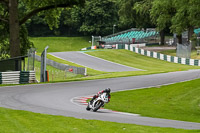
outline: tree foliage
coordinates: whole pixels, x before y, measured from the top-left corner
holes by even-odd
[[[115,24],[120,28],[134,28],[132,27],[143,28],[156,27],[162,34],[165,29],[170,29],[172,33],[177,33],[179,36],[184,30],[189,30],[189,38],[193,33],[193,29],[196,27],[200,27],[200,0],[43,0],[45,1],[37,0],[0,0],[0,57],[6,58],[9,55],[13,56],[25,55],[27,49],[34,45],[28,40],[28,33],[26,27],[28,27],[28,31],[35,35],[41,36],[50,35],[67,35],[83,33],[86,35],[103,35],[112,34],[113,26]],[[8,7],[13,6],[12,2],[16,3],[16,9]],[[54,31],[48,31],[49,28]]]
[[[188,2],[190,1],[188,0],[180,0],[182,1],[173,0],[174,8],[175,6],[176,11],[175,15],[172,17],[171,21],[172,23],[171,30],[176,33],[180,35],[181,33],[182,35],[182,32],[187,30],[188,28],[189,26],[190,28],[190,22],[188,8],[190,8],[190,6]]]
[[[83,9],[82,10],[82,15],[81,13],[82,19],[82,23],[80,29],[81,32],[97,35],[104,35],[112,32],[113,25],[116,24],[116,23],[118,19],[116,5],[114,1],[110,0],[87,0],[85,4],[85,8]]]
[[[51,29],[53,29],[53,27],[58,27],[59,23],[59,19],[62,10],[58,8],[72,7],[75,5],[81,6],[86,1],[82,0],[47,0],[43,1],[37,0],[0,0],[0,6],[2,10],[0,12],[0,27],[1,32],[4,31],[5,36],[1,36],[5,39],[2,39],[0,43],[1,45],[1,55],[5,50],[9,50],[10,52],[7,51],[6,54],[10,54],[12,58],[13,57],[14,57],[25,54],[24,48],[25,49],[29,48],[32,44],[28,41],[27,37],[27,32],[25,31],[25,27],[23,27],[23,24],[29,20],[32,16],[37,15],[43,15],[44,19]],[[9,43],[9,48],[4,48],[4,46],[8,46]],[[21,42],[24,41],[25,43]],[[5,30],[8,29],[10,30]]]
[[[140,2],[138,2],[135,6],[136,9],[137,7],[137,11],[141,13],[148,12],[150,12],[151,20],[156,26],[159,31],[161,31],[169,27],[172,33],[177,33],[180,37],[182,33],[183,32],[187,30],[189,31],[189,40],[191,36],[192,36],[194,27],[199,27],[200,25],[200,17],[198,17],[200,12],[199,10],[200,6],[200,1],[194,0],[144,0]],[[181,40],[181,38],[178,39]]]
[[[150,28],[154,27],[154,26],[150,20],[149,10],[148,5],[145,4],[147,3],[142,0],[122,0],[120,3],[121,6],[120,7],[119,13],[120,19],[120,23],[121,21],[122,25],[130,25],[131,28],[137,27],[138,28]]]
[[[190,24],[196,27],[200,27],[200,1],[198,0],[190,0],[189,2],[190,8],[188,10],[189,16]]]
[[[159,31],[163,30],[171,25],[171,19],[175,13],[175,10],[172,4],[172,0],[154,0],[152,3],[152,7],[150,11],[150,14],[152,22],[155,24],[158,30]]]

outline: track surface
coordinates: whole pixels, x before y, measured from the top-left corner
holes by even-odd
[[[85,106],[77,104],[76,99],[77,97],[86,96],[90,96],[103,89],[109,87],[114,91],[126,90],[133,89],[143,88],[152,86],[156,86],[164,84],[169,84],[182,81],[193,79],[200,78],[200,70],[189,70],[191,71],[174,72],[162,74],[149,75],[119,78],[105,79],[85,81],[69,82],[65,83],[45,84],[34,85],[18,86],[4,87],[0,87],[0,106],[3,107],[21,110],[25,110],[34,112],[47,114],[69,116],[79,118],[100,120],[117,122],[124,123],[129,123],[143,125],[163,127],[167,127],[189,129],[200,129],[200,123],[187,122],[172,120],[143,117],[137,115],[125,113],[115,112],[108,110],[103,109],[96,112],[85,111]]]
[[[79,52],[73,51],[71,52],[60,52],[50,53],[50,54],[68,61],[73,62],[77,64],[79,64],[86,67],[91,68],[95,70],[97,70],[107,72],[113,72],[130,71],[136,71],[141,70],[135,68],[126,66],[112,62],[105,60],[92,56],[89,55],[82,52]]]

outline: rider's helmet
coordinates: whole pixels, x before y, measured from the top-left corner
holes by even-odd
[[[110,88],[106,88],[105,91],[105,92],[110,93],[111,89],[110,91]]]

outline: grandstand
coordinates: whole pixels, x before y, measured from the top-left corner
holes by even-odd
[[[146,39],[154,37],[155,38],[158,34],[159,33],[154,30],[156,29],[150,28],[146,30],[146,31],[133,28],[132,29],[121,32],[111,35],[101,38],[103,39],[101,40],[106,42],[106,44],[122,43],[122,42],[127,44],[140,42],[145,42]]]
[[[198,35],[200,32],[200,28],[197,29],[196,30],[195,28],[194,33]]]

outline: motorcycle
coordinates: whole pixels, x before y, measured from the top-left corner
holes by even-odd
[[[94,112],[95,112],[99,109],[104,106],[104,104],[109,102],[109,98],[107,97],[109,97],[107,93],[103,93],[99,95],[99,97],[94,100],[92,104],[90,100],[90,102],[88,102],[87,108],[86,106],[86,110],[89,110],[87,111],[92,110]]]

